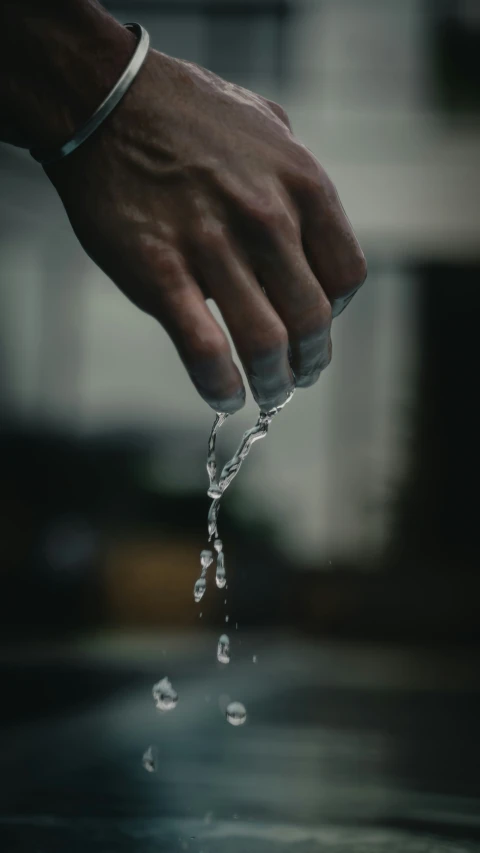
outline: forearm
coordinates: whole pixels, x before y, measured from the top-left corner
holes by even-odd
[[[66,140],[93,112],[120,76],[134,49],[135,40],[133,34],[120,25],[94,0],[0,0],[0,22],[3,39],[0,72],[0,139],[27,147],[37,146],[54,147]]]

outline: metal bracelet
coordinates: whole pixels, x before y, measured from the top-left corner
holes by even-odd
[[[149,47],[149,34],[139,23],[128,23],[124,26],[132,31],[137,39],[137,45],[133,56],[116,84],[90,118],[76,132],[69,140],[56,150],[47,150],[39,148],[31,148],[29,154],[43,166],[47,166],[69,155],[91,136],[118,104],[133,82],[139,71],[146,57]]]

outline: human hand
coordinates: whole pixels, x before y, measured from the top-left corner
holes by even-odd
[[[258,405],[264,411],[281,404],[293,386],[312,386],[331,359],[331,323],[366,278],[366,262],[331,181],[309,150],[294,137],[282,107],[192,64],[152,50],[137,78],[118,107],[95,134],[71,155],[46,169],[63,202],[75,232],[88,254],[135,304],[158,320],[170,335],[199,393],[215,411],[234,412],[244,405],[245,391],[226,336],[205,301],[213,298],[224,317]]]

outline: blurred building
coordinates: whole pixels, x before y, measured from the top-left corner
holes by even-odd
[[[334,362],[314,390],[301,392],[273,426],[268,440],[256,448],[235,487],[235,509],[246,526],[260,511],[274,526],[278,543],[296,566],[374,562],[389,541],[394,503],[407,469],[420,342],[418,299],[422,285],[418,270],[427,263],[461,265],[478,263],[480,173],[478,169],[479,14],[476,2],[398,0],[201,0],[121,0],[107,4],[120,20],[140,20],[149,30],[155,48],[204,65],[285,105],[295,131],[331,174],[366,253],[370,269],[369,282],[334,327]],[[168,337],[153,321],[133,308],[79,248],[52,187],[27,153],[4,145],[0,150],[0,258],[1,406],[5,422],[40,426],[90,437],[103,431],[142,430],[181,452],[162,454],[151,464],[150,477],[177,492],[205,487],[203,449],[212,420],[210,409],[197,397]],[[229,450],[257,415],[252,402],[228,424]]]

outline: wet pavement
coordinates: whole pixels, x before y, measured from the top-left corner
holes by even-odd
[[[401,853],[460,853],[480,850],[480,676],[476,652],[387,649],[312,642],[282,635],[252,636],[231,626],[232,662],[226,666],[215,661],[217,635],[206,630],[197,634],[146,639],[104,637],[78,643],[66,649],[9,649],[0,659],[2,690],[0,845],[1,853],[155,853],[187,850],[193,853],[291,853]],[[180,696],[177,707],[167,714],[156,711],[151,692],[152,684],[167,675]],[[225,720],[225,707],[237,699],[247,707],[247,724],[234,728]],[[149,744],[158,748],[158,772],[147,773],[141,759]]]

